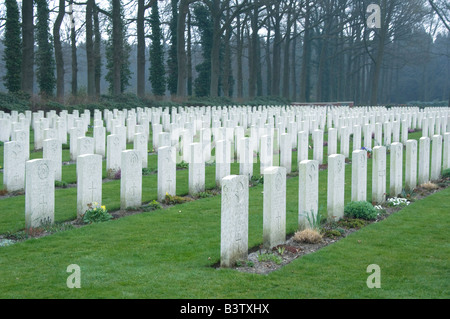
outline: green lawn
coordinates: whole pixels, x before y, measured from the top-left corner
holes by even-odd
[[[163,210],[131,216],[101,224],[91,225],[58,233],[44,238],[29,240],[6,247],[0,247],[0,298],[167,298],[171,299],[246,298],[443,298],[450,298],[450,245],[448,241],[450,225],[450,188],[417,202],[382,222],[373,224],[346,238],[313,254],[300,258],[282,269],[265,276],[241,273],[227,269],[216,270],[212,266],[220,259],[220,196],[195,201]],[[21,230],[24,226],[24,195],[0,200],[0,234]],[[263,184],[250,189],[249,226],[249,247],[255,247],[262,243],[263,200]],[[76,188],[56,190],[56,217],[57,222],[74,219],[76,215]],[[297,228],[298,200],[298,178],[294,177],[287,180],[287,231],[292,234]],[[111,211],[119,208],[120,180],[103,184],[103,202]],[[366,269],[371,263],[381,266],[381,289],[368,289],[366,283],[368,276]],[[70,274],[65,270],[73,263],[81,267],[81,289],[68,289],[65,282]],[[143,177],[143,202],[156,199],[157,175]],[[319,174],[319,205],[326,214],[327,170]],[[177,195],[185,195],[188,191],[188,170],[177,171]],[[351,165],[346,165],[346,203],[350,200],[351,178]],[[206,172],[208,189],[214,187],[214,166],[209,166]],[[368,162],[368,192],[370,201],[371,187],[371,160]],[[232,173],[238,174],[238,164],[232,164]],[[75,169],[73,165],[67,167],[67,177]],[[150,155],[150,162],[156,165],[155,155]],[[259,174],[259,164],[255,164],[255,174]],[[419,138],[420,134],[416,133],[409,138]]]

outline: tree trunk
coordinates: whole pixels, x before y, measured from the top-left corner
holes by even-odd
[[[225,35],[224,51],[223,68],[223,94],[226,98],[230,96],[230,91],[231,63],[231,50],[230,46],[232,30],[231,29],[231,24],[226,28]],[[226,13],[226,20],[228,21],[230,17],[230,10],[228,6]]]
[[[86,13],[86,47],[87,69],[87,92],[89,98],[94,99],[96,95],[95,88],[95,58],[94,54],[93,31],[93,13],[95,2],[95,0],[87,0]]]
[[[122,33],[122,28],[121,9],[120,11],[121,4],[120,0],[112,0],[112,33],[113,41],[112,40],[113,49],[113,95],[117,95],[121,94],[121,72],[123,44]]]
[[[101,38],[99,22],[99,11],[98,11],[95,6],[93,12],[94,34],[94,50],[95,78],[95,87],[96,97],[98,98],[100,97],[101,89],[101,51],[100,53]]]
[[[249,98],[253,98],[256,96],[257,78],[257,68],[258,60],[257,62],[258,30],[258,9],[255,3],[251,17],[251,24],[252,32],[249,45]]]
[[[137,17],[137,95],[141,98],[145,96],[145,67],[146,63],[145,50],[145,38],[144,21],[145,7],[144,0],[138,0]]]
[[[292,55],[291,67],[292,71],[292,92],[293,90],[292,99],[294,101],[296,101],[297,97],[297,86],[296,57],[297,36],[297,24],[298,23],[294,22],[294,31],[293,36],[292,51],[291,55]]]
[[[65,13],[65,0],[59,0],[59,10],[58,15],[55,21],[53,29],[54,44],[56,67],[56,96],[59,102],[64,102],[64,87],[65,83],[64,78],[64,64],[60,34],[60,29]]]
[[[300,80],[301,84],[300,91],[300,102],[309,102],[309,71],[310,49],[310,12],[309,1],[307,1],[306,6],[305,25],[303,46],[302,63],[301,73]]]
[[[273,52],[272,73],[272,95],[279,96],[280,94],[281,58],[281,24],[280,7],[280,3],[276,1],[275,6],[275,10],[273,14],[275,19],[274,32]]]
[[[188,36],[187,41],[187,92],[188,96],[192,96],[193,94],[193,85],[192,64],[192,55],[191,24],[191,15],[189,11],[188,10],[187,25],[187,32]]]
[[[71,23],[71,31],[70,35],[71,41],[71,49],[72,65],[71,63],[72,71],[72,84],[71,82],[72,95],[75,96],[78,94],[78,83],[77,79],[78,73],[77,49],[76,42],[76,33],[73,12],[73,0],[70,0],[70,14],[69,12]]]
[[[210,92],[210,97],[217,97],[219,88],[220,66],[220,59],[221,37],[221,27],[220,20],[221,22],[222,11],[220,7],[220,0],[213,0],[211,14],[213,22],[213,33],[211,55],[211,69]]]
[[[22,35],[23,39],[22,62],[22,77],[21,82],[23,91],[32,95],[34,90],[34,37],[33,6],[34,0],[22,0]]]
[[[242,63],[243,47],[242,40],[243,38],[241,33],[244,28],[241,28],[241,24],[240,15],[237,15],[236,31],[237,53],[237,96],[240,100],[243,96],[243,68]]]
[[[189,7],[190,0],[181,0],[179,6],[179,10],[177,32],[177,52],[178,70],[177,93],[177,97],[181,99],[186,97],[186,77],[187,73],[186,66],[186,58],[185,39],[186,17]]]
[[[271,30],[271,26],[270,19],[268,19],[267,31],[266,50],[266,54],[267,74],[267,82],[266,87],[267,85],[267,90],[266,94],[269,96],[272,95],[272,67],[270,49],[271,45],[270,44]]]

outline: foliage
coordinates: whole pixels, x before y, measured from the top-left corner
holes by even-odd
[[[343,219],[338,222],[339,225],[346,228],[351,229],[359,229],[367,225],[367,221],[366,221],[362,219]]]
[[[155,200],[153,200],[153,201],[146,205],[142,206],[142,208],[145,212],[149,212],[161,209],[162,207],[160,203]]]
[[[68,183],[63,181],[55,181],[55,187],[63,188],[67,188],[68,187]]]
[[[22,58],[21,54],[22,50],[21,29],[19,10],[16,0],[5,0],[6,10],[6,16],[5,29],[3,43],[5,47],[3,55],[3,59],[5,63],[6,74],[3,78],[5,87],[7,88],[9,92],[18,92],[21,88],[21,72]]]
[[[181,162],[176,164],[176,169],[188,169],[189,167],[189,163],[183,161]]]
[[[101,206],[97,203],[90,203],[92,204],[88,204],[88,209],[83,216],[83,222],[87,224],[89,224],[103,222],[110,221],[108,220],[112,219],[112,215],[108,213],[108,212],[105,206]]]
[[[273,262],[279,265],[281,264],[283,260],[282,257],[278,256],[274,254],[264,253],[266,254],[262,254],[258,255],[258,261],[261,262]]]
[[[254,176],[256,175],[252,176],[249,182],[251,188],[252,187],[257,186],[261,184],[264,184],[264,177],[263,175],[259,176]]]
[[[203,62],[195,67],[198,75],[194,82],[195,95],[198,97],[204,97],[209,95],[211,78],[211,55],[213,39],[213,24],[211,14],[206,6],[199,4],[194,7],[194,25],[198,28],[200,35],[202,51]]]
[[[144,176],[148,176],[154,174],[155,174],[156,170],[152,169],[144,168],[142,170],[142,175]]]
[[[405,198],[389,198],[387,202],[387,205],[390,207],[400,207],[402,208],[410,205],[410,202]]]
[[[342,234],[339,230],[335,229],[337,230],[327,230],[325,231],[323,236],[327,238],[334,238],[341,237],[342,235]]]
[[[169,92],[173,95],[177,93],[178,75],[178,70],[177,47],[177,28],[178,10],[177,6],[178,4],[178,0],[171,0],[172,14],[170,25],[170,34],[171,42],[169,51],[168,55],[167,68],[169,74],[167,80],[167,84]]]
[[[165,197],[164,202],[166,205],[171,205],[182,204],[184,203],[193,201],[193,199],[188,197],[173,196],[166,193]]]
[[[165,95],[166,83],[164,65],[164,52],[162,44],[161,45],[162,35],[161,26],[158,8],[158,1],[155,1],[152,7],[150,21],[151,29],[152,31],[150,36],[151,40],[150,55],[150,75],[149,79],[151,83],[152,87],[153,94],[156,96],[161,96]]]
[[[312,210],[310,214],[305,214],[308,222],[309,228],[313,230],[319,231],[321,226],[321,220],[320,215],[319,213],[315,214]]]
[[[121,23],[115,27],[120,28],[121,38],[121,47],[114,47],[115,38],[114,40],[113,35],[114,33],[112,31],[113,27],[111,22],[108,26],[108,33],[111,34],[107,42],[105,51],[107,60],[106,67],[108,71],[105,78],[109,84],[109,92],[115,95],[123,94],[125,90],[129,85],[129,82],[131,78],[130,63],[129,59],[131,51],[131,47],[128,41],[127,29],[124,23]],[[114,54],[118,52],[120,56],[120,92],[114,92],[114,69],[115,63],[119,63],[116,61],[114,61]],[[121,17],[120,21],[125,21],[124,16],[123,7],[121,4],[119,9]]]
[[[36,54],[36,72],[37,80],[41,95],[45,97],[51,97],[56,86],[55,69],[55,63],[53,55],[53,45],[52,38],[49,32],[49,13],[48,2],[44,0],[36,0],[37,10],[36,39],[38,48]]]
[[[443,171],[442,174],[442,178],[445,179],[450,178],[450,169],[447,169]]]
[[[29,109],[30,105],[29,100],[30,97],[26,95],[22,92],[18,92],[13,94],[11,93],[9,94],[0,92],[0,110],[9,112],[12,111],[24,112]]]
[[[363,201],[361,202],[352,202],[346,205],[344,209],[344,215],[349,218],[363,219],[366,220],[374,220],[376,219],[378,214],[376,210],[373,206],[373,205],[368,202]]]

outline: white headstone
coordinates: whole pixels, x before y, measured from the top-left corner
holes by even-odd
[[[372,173],[372,202],[376,204],[383,204],[386,200],[386,147],[382,146],[378,146],[373,149],[373,159],[372,164],[373,162]]]
[[[43,159],[45,159],[53,161],[54,177],[56,181],[62,181],[62,145],[59,139],[47,139],[43,141]]]
[[[444,151],[443,158],[443,170],[446,170],[450,168],[450,133],[445,133],[444,136],[444,140],[443,153]]]
[[[23,190],[25,186],[25,157],[24,146],[21,142],[15,141],[10,142],[6,142],[4,145],[4,155],[3,159],[4,163],[3,178],[3,185],[5,189],[9,192]]]
[[[94,154],[94,138],[88,137],[81,137],[77,139],[77,157],[82,155],[93,154]]]
[[[264,172],[264,192],[263,215],[263,242],[265,248],[270,249],[284,243],[286,239],[286,169],[283,167],[269,167]]]
[[[133,140],[134,146],[134,150],[138,151],[142,160],[142,167],[147,169],[148,165],[148,142],[147,138],[144,133],[138,133],[134,135],[134,142]]]
[[[222,184],[221,182],[223,178],[230,175],[231,169],[230,162],[231,149],[231,145],[229,141],[225,140],[217,141],[215,153],[216,157],[216,182],[217,186],[221,186]]]
[[[142,203],[142,160],[138,151],[132,150],[128,150],[126,151],[122,151],[121,156],[121,188],[120,186],[121,194],[121,209],[126,209],[132,207],[140,207]]]
[[[402,193],[403,187],[403,144],[395,142],[391,144],[390,165],[390,197],[396,197]]]
[[[406,151],[405,174],[405,188],[407,191],[411,191],[415,189],[417,185],[417,150],[418,144],[417,140],[409,140],[406,144]]]
[[[195,195],[205,191],[205,164],[203,158],[202,149],[202,145],[199,143],[192,143],[190,152],[191,156],[189,163],[189,195]]]
[[[319,168],[319,163],[316,161],[311,161],[307,160],[299,163],[299,208],[298,215],[299,229],[302,230],[312,227],[311,223],[318,218],[318,196]]]
[[[253,174],[253,166],[254,162],[253,153],[253,145],[250,138],[243,138],[239,141],[240,155],[240,160],[239,158],[240,164],[240,175],[242,175],[246,176],[250,179],[252,178]]]
[[[176,194],[176,151],[174,147],[162,147],[158,149],[158,174],[157,191],[158,201],[163,201],[167,193],[168,195],[175,196]]]
[[[431,169],[430,178],[432,181],[436,181],[440,179],[442,175],[442,136],[440,135],[434,135],[432,139],[432,144],[431,165]]]
[[[355,202],[367,201],[367,151],[363,150],[358,150],[353,152],[352,159],[352,192],[351,201]]]
[[[338,221],[344,217],[344,205],[345,183],[345,156],[340,154],[336,154],[330,156],[328,160],[328,187],[327,200],[328,216],[329,220]]]
[[[329,156],[335,154],[337,154],[337,130],[334,128],[330,128],[328,131],[328,150],[327,155]]]
[[[236,261],[243,260],[247,260],[248,256],[248,206],[249,202],[248,181],[247,176],[228,176],[222,179],[221,212],[221,259],[220,261],[221,267],[229,268],[235,266]]]
[[[281,135],[280,148],[280,166],[285,168],[287,174],[290,174],[292,170],[292,145],[291,138],[290,134],[286,133],[285,133]]]
[[[121,151],[122,153],[120,138],[118,135],[112,134],[107,137],[107,147],[106,166],[107,174],[109,178],[115,177],[115,174],[121,170]]]
[[[54,171],[52,167],[52,161],[41,159],[37,159],[26,162],[26,174],[25,197],[25,223],[27,229],[39,227],[45,225],[54,223],[55,207],[55,198]]]
[[[426,183],[430,181],[430,138],[426,137],[422,137],[419,141],[419,165],[418,180],[418,184],[421,185]]]
[[[323,164],[323,131],[319,130],[315,130],[313,133],[313,145],[314,143],[313,149],[314,147],[313,154],[313,160],[315,160],[319,162],[319,164]]]
[[[101,206],[102,198],[102,156],[90,154],[91,155],[82,155],[77,158],[77,217],[82,218],[87,210],[89,204],[97,203]]]
[[[104,158],[106,155],[106,128],[102,126],[95,126],[93,136],[94,134],[94,153],[100,155]]]
[[[302,132],[298,132],[298,150],[297,154],[298,158],[297,157],[297,162],[301,162],[305,160],[308,160],[309,152],[309,136],[307,132],[305,131],[300,131]]]

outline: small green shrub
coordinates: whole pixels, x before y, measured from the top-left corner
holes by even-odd
[[[361,219],[368,220],[374,220],[376,219],[378,214],[376,209],[373,206],[373,205],[368,202],[352,202],[346,205],[345,210],[344,208],[344,213],[347,218]]]
[[[367,222],[361,219],[346,219],[339,221],[338,224],[343,227],[350,229],[359,229],[365,226],[366,226]]]
[[[176,167],[178,169],[187,169],[189,168],[189,164],[183,161],[182,162],[177,164]]]
[[[442,178],[445,179],[450,178],[450,169],[447,169],[443,171],[442,174]]]
[[[259,262],[273,262],[279,265],[281,264],[283,260],[282,257],[278,256],[274,254],[269,254],[265,253],[267,254],[262,254],[258,255],[258,258]]]
[[[252,187],[262,184],[264,184],[264,176],[262,175],[260,176],[252,176],[252,178],[251,178],[249,183],[250,185],[250,187]]]
[[[68,183],[63,181],[55,181],[55,187],[60,188],[66,188],[68,187]]]
[[[193,199],[186,197],[174,196],[167,194],[166,194],[164,202],[167,205],[171,205],[182,204],[188,202],[193,201]]]
[[[152,202],[146,205],[142,206],[142,208],[145,212],[149,212],[157,210],[162,208],[161,204],[155,200],[152,201]]]
[[[108,212],[105,206],[101,206],[97,203],[88,204],[89,208],[83,216],[83,222],[87,224],[89,224],[103,222],[110,221],[108,220],[112,219],[112,215],[108,213]]]
[[[142,170],[142,174],[143,176],[147,176],[152,175],[156,173],[156,170],[151,170],[147,168],[143,168]]]
[[[336,230],[329,230],[325,231],[325,232],[323,236],[327,238],[334,238],[341,237],[341,235],[342,235],[340,231]]]

